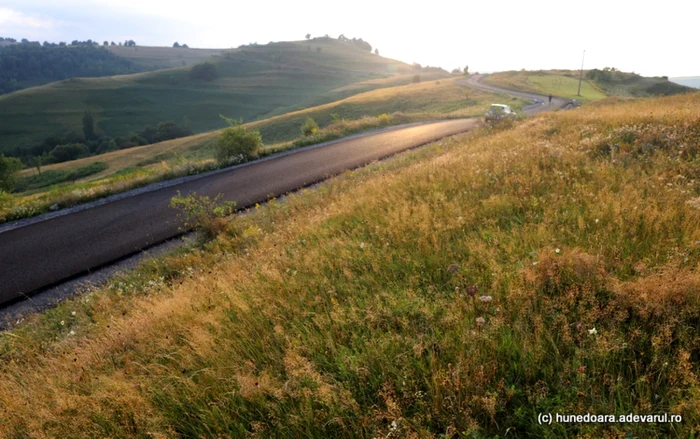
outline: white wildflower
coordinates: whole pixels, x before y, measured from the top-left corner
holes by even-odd
[[[589,335],[596,335],[597,333],[597,331],[595,327],[592,327],[594,328],[588,330]]]

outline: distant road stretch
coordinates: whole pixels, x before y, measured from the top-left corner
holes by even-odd
[[[566,105],[570,101],[557,97],[553,97],[550,105],[548,100],[548,96],[530,92],[517,91],[508,89],[501,88],[485,84],[481,81],[488,75],[471,75],[464,79],[456,81],[458,84],[480,90],[492,93],[503,93],[528,99],[532,101],[542,102],[524,107],[523,112],[530,116],[545,111],[559,109]],[[507,104],[505,101],[501,103]]]
[[[194,192],[212,197],[222,193],[224,200],[236,202],[238,207],[246,207],[268,200],[270,195],[278,196],[320,181],[349,169],[356,168],[405,150],[474,128],[478,122],[474,118],[430,123],[364,135],[346,140],[304,149],[289,154],[250,163],[237,168],[165,188],[154,190],[75,212],[13,228],[0,228],[0,305],[19,300],[41,289],[115,261],[180,234],[181,223],[173,209],[169,207],[170,200],[179,191],[184,195]]]

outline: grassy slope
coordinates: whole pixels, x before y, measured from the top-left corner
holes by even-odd
[[[503,132],[481,131],[446,141],[342,176],[236,219],[226,233],[200,251],[146,263],[139,271],[27,321],[0,338],[0,435],[11,437],[380,437],[568,437],[691,437],[700,423],[699,336],[700,306],[700,186],[698,176],[700,93],[677,97],[590,106],[579,110],[542,115]],[[569,414],[680,413],[684,422],[668,424],[537,424],[539,412]]]
[[[582,82],[581,97],[577,96],[579,71],[553,70],[551,71],[517,71],[501,72],[491,75],[485,79],[486,83],[503,87],[527,90],[585,101],[594,101],[610,96],[647,97],[685,93],[693,90],[660,77],[643,77],[636,74],[616,71],[609,73],[610,79],[606,81],[595,79],[586,79],[584,71],[584,78]]]
[[[582,83],[581,96],[577,96],[578,90],[578,76],[572,72],[560,71],[546,72],[548,71],[510,71],[494,73],[485,78],[484,83],[506,88],[525,90],[546,94],[552,94],[556,96],[584,101],[592,101],[605,98],[607,95],[589,81],[584,79]]]
[[[216,59],[220,77],[210,82],[188,79],[189,66],[140,74],[104,78],[72,79],[0,96],[0,152],[19,145],[30,145],[40,141],[52,134],[81,129],[81,118],[85,109],[91,109],[99,131],[118,136],[142,129],[145,124],[156,124],[167,119],[182,122],[185,117],[197,133],[220,127],[219,114],[251,121],[347,97],[354,93],[337,88],[368,79],[408,72],[410,67],[397,61],[377,56],[336,41],[322,41],[279,43],[233,50]],[[322,49],[321,53],[315,52],[317,47]]]

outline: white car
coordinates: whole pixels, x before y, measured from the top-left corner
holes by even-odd
[[[485,114],[485,121],[496,121],[506,119],[516,119],[516,113],[512,110],[510,106],[502,104],[492,104]]]

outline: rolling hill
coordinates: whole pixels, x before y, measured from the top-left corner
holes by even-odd
[[[509,71],[491,74],[485,79],[485,83],[503,87],[531,91],[585,101],[591,101],[601,99],[607,96],[647,97],[654,96],[671,95],[693,91],[687,87],[671,82],[665,77],[644,77],[640,75],[607,68],[602,70],[596,69],[585,71],[581,90],[581,96],[578,96],[579,72],[570,70]]]
[[[221,49],[176,48],[170,47],[137,46],[133,47],[116,45],[118,46],[108,46],[109,50],[116,55],[129,60],[135,64],[144,68],[144,70],[151,70],[178,67],[189,65],[208,60],[212,56],[224,54],[225,50]]]
[[[13,93],[0,97],[0,152],[20,151],[54,134],[63,134],[71,130],[80,131],[82,114],[90,109],[96,121],[98,134],[125,136],[149,123],[154,125],[167,120],[186,121],[196,133],[221,127],[220,114],[249,121],[261,119],[344,98],[363,90],[345,87],[358,82],[414,71],[407,64],[372,54],[355,46],[331,39],[317,39],[303,42],[288,42],[244,47],[228,51],[212,59],[219,76],[211,80],[193,79],[190,74],[191,67],[185,66],[145,73],[112,77],[70,79]],[[364,90],[382,87],[378,84],[369,85]]]

